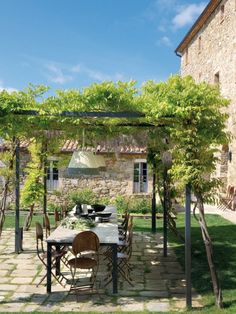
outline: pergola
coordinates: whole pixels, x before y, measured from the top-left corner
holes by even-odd
[[[185,194],[185,264],[186,286],[186,304],[189,309],[192,305],[191,284],[191,190],[190,185],[186,185]],[[20,253],[22,249],[22,230],[19,225],[20,211],[20,141],[16,139],[15,157],[16,155],[15,162],[15,252]],[[69,111],[64,111],[59,114],[48,114],[52,117],[61,117],[77,119],[80,118],[88,119],[97,118],[123,118],[128,119],[145,118],[145,114],[138,112],[130,112],[123,111],[119,112],[93,111],[95,112]],[[164,184],[164,197],[163,220],[163,252],[165,258],[167,255],[167,201],[166,188]],[[163,123],[158,124],[160,125],[139,121],[135,122],[119,122],[115,125],[118,127],[144,127],[148,128],[163,127]],[[155,179],[155,172],[153,178],[152,205],[152,232],[156,232],[156,202]],[[22,110],[14,113],[14,115],[27,116],[45,117],[45,114],[41,115],[37,110]],[[46,176],[44,176],[44,198],[43,207],[46,212],[47,199]],[[97,126],[104,127],[103,123],[95,125]]]

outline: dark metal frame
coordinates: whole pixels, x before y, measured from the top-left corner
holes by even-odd
[[[59,246],[63,246],[67,245],[70,246],[72,245],[72,241],[60,243],[55,241],[47,241],[47,293],[51,293],[51,277],[52,265],[51,261],[52,251],[52,246],[57,246],[57,249]],[[117,262],[117,245],[116,243],[108,244],[104,244],[100,243],[101,246],[111,246],[112,250],[112,276],[113,290],[113,294],[117,294],[118,292],[118,281]],[[59,264],[58,267],[60,267]]]
[[[64,111],[59,114],[54,114],[54,115],[45,113],[44,115],[35,110],[23,110],[13,113],[17,115],[48,116],[58,116],[72,118],[145,118],[144,113],[134,112],[90,112]],[[188,308],[190,308],[192,304],[191,287],[191,223],[190,216],[191,214],[190,209],[191,199],[189,195],[191,194],[190,187],[186,186],[186,203],[185,240],[186,238],[185,247],[185,258],[186,280],[186,303]],[[16,200],[15,202],[16,206],[15,213],[16,211],[15,224],[15,252],[20,253],[21,249],[20,244],[21,238],[19,224],[19,202],[20,196],[19,157],[19,142],[17,139],[16,152],[16,185],[15,190]],[[164,210],[163,233],[164,238],[163,241],[163,246],[164,256],[167,256],[167,214],[166,201],[164,196]],[[156,231],[156,217],[155,198],[155,194],[153,191],[152,208],[152,231]],[[114,260],[113,271],[113,293],[117,293],[117,261]],[[117,126],[130,126],[137,127],[141,126],[148,127],[156,127],[152,124],[140,122],[141,123],[118,123]],[[48,270],[47,283],[47,292],[50,292],[51,288],[51,276]],[[48,262],[51,258],[51,244],[48,243]],[[113,245],[113,257],[117,249],[117,245]],[[46,196],[44,199],[44,209],[46,209]],[[51,267],[50,262],[49,262],[47,267]],[[46,187],[46,180],[43,181]]]

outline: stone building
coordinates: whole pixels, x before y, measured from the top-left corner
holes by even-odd
[[[197,82],[206,81],[212,84],[218,84],[222,95],[230,100],[229,112],[229,118],[227,128],[235,138],[236,132],[236,0],[211,0],[197,20],[183,39],[176,49],[176,54],[181,57],[181,76],[191,75]],[[224,183],[236,186],[236,138],[233,139],[228,147],[222,147],[221,154],[221,162],[217,167],[216,175],[222,178]]]
[[[80,169],[76,169],[71,173],[68,167],[63,167],[59,166],[59,160],[63,158],[69,161],[72,157],[74,152],[80,150],[80,144],[76,141],[69,140],[65,142],[57,156],[50,156],[48,159],[47,180],[48,202],[55,202],[57,198],[55,191],[62,191],[63,195],[80,189],[89,188],[102,197],[107,197],[113,199],[119,195],[137,197],[145,196],[149,197],[152,192],[152,174],[149,168],[148,169],[146,146],[141,143],[138,144],[130,138],[123,137],[122,139],[116,139],[113,141],[103,141],[98,145],[94,147],[84,147],[82,152],[88,152],[102,157],[104,161],[104,167],[95,172],[81,173]],[[21,142],[20,156],[21,170],[21,182],[24,182],[25,177],[24,172],[24,168],[30,159],[30,155],[28,151],[29,141]],[[0,177],[0,178],[0,191],[5,179]],[[2,142],[0,149],[7,149]]]

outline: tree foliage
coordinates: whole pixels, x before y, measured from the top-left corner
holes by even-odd
[[[0,137],[11,139],[15,136],[21,139],[47,138],[48,148],[55,137],[60,139],[55,146],[61,141],[72,138],[82,142],[82,134],[86,128],[86,140],[93,144],[97,139],[108,137],[115,137],[119,134],[140,134],[138,127],[120,127],[121,123],[127,122],[139,123],[148,122],[150,126],[147,132],[147,140],[149,152],[149,158],[159,171],[163,166],[161,160],[163,153],[167,150],[172,153],[173,163],[171,168],[168,172],[168,179],[182,187],[186,184],[191,184],[192,188],[198,199],[200,214],[200,223],[210,265],[212,269],[212,250],[211,241],[205,224],[203,202],[211,198],[213,190],[221,183],[211,176],[216,167],[217,158],[215,154],[220,147],[229,141],[229,136],[225,130],[228,101],[221,96],[217,87],[204,83],[196,84],[191,77],[172,76],[165,82],[158,83],[151,81],[146,82],[141,89],[137,88],[134,81],[128,82],[104,82],[100,84],[95,84],[80,90],[58,90],[54,96],[45,97],[48,87],[42,86],[30,86],[24,91],[9,93],[3,90],[0,94]],[[74,118],[61,116],[62,111],[133,111],[143,113],[146,117],[137,119],[129,118]],[[29,194],[25,198],[35,195],[36,200],[38,196],[35,187],[35,180],[32,179],[28,186]],[[30,115],[26,116],[18,115],[19,110],[36,110],[39,114],[34,116]],[[214,286],[214,291],[220,303],[220,290]]]

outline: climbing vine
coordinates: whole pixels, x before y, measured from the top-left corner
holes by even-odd
[[[58,90],[53,96],[45,97],[48,87],[42,86],[29,86],[26,90],[9,94],[5,91],[0,92],[0,137],[5,138],[36,139],[40,136],[43,137],[47,132],[51,132],[62,141],[66,139],[76,139],[81,144],[83,131],[86,128],[86,142],[93,144],[100,139],[116,137],[120,134],[130,134],[134,137],[141,133],[138,124],[150,124],[147,129],[143,128],[151,158],[160,164],[162,153],[167,150],[172,153],[172,167],[168,171],[169,185],[182,187],[186,184],[191,184],[193,191],[196,195],[199,212],[199,220],[205,245],[213,283],[213,288],[216,298],[216,303],[220,308],[222,304],[222,296],[213,262],[212,246],[204,217],[204,201],[211,199],[213,192],[220,184],[220,180],[210,177],[215,170],[217,159],[215,154],[220,146],[228,142],[229,137],[225,130],[225,124],[227,119],[226,108],[229,102],[221,97],[218,88],[205,83],[196,84],[191,77],[172,76],[166,82],[156,83],[152,81],[147,82],[138,90],[134,81],[128,82],[104,82],[100,84],[95,84],[80,90]],[[61,116],[62,112],[72,112],[94,111],[98,112],[107,111],[118,112],[122,111],[143,113],[144,117],[136,118],[96,118]],[[32,110],[38,114],[32,115],[19,115],[22,110]],[[34,195],[31,190],[35,185],[30,182],[28,195]],[[48,140],[48,147],[50,147],[51,136]]]

